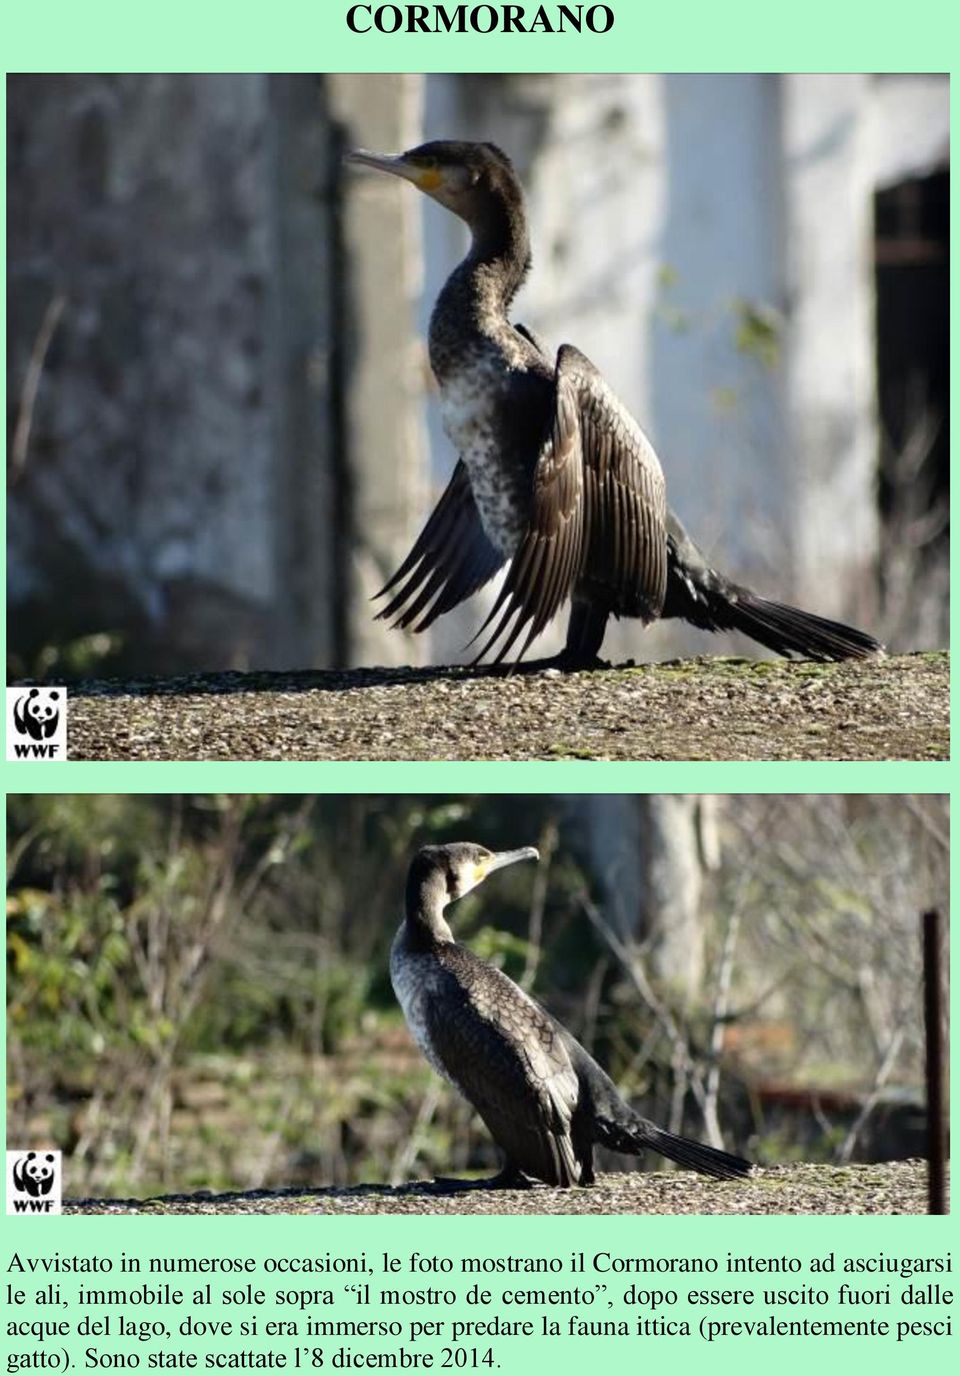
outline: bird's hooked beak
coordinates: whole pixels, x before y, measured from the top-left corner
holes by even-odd
[[[353,165],[369,167],[408,180],[421,190],[428,193],[437,190],[443,181],[443,175],[438,169],[419,166],[405,159],[404,155],[379,154],[365,150],[359,149],[347,153],[344,158],[345,162]]]
[[[524,847],[518,849],[495,853],[485,867],[486,874],[524,860],[539,860],[539,851],[534,847]]]

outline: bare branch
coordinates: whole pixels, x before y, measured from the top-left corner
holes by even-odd
[[[17,421],[11,445],[10,458],[10,482],[16,482],[26,469],[35,406],[47,354],[67,302],[65,294],[58,292],[51,299],[47,306],[32,349],[22,387]]]

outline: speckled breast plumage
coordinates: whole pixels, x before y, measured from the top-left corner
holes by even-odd
[[[529,504],[529,493],[522,490],[526,476],[511,460],[504,439],[510,399],[502,368],[493,360],[478,354],[464,359],[456,369],[446,374],[440,384],[440,403],[444,429],[468,469],[471,487],[485,533],[506,558],[515,553],[524,532]]]
[[[392,945],[390,957],[390,973],[392,985],[410,1031],[425,1057],[434,1070],[452,1083],[456,1084],[436,1054],[430,1039],[426,1019],[426,1008],[431,998],[436,997],[440,991],[440,972],[435,959],[430,955],[418,955],[407,950],[404,939],[405,929],[402,925]]]
[[[532,430],[524,399],[517,382],[544,367],[535,348],[506,322],[497,276],[467,261],[452,275],[438,299],[431,318],[429,340],[431,366],[439,384],[441,413],[445,431],[468,470],[472,491],[486,535],[505,557],[512,557],[521,542],[529,518],[533,468],[537,454],[525,446]]]
[[[562,1045],[562,1036],[546,1013],[500,971],[480,960],[465,948],[451,944],[435,950],[412,950],[405,924],[398,932],[391,949],[390,966],[391,981],[411,1033],[431,1066],[475,1104],[476,1098],[458,1077],[456,1065],[441,1056],[431,1037],[428,1010],[432,1007],[435,1020],[439,1009],[445,1021],[458,1021],[465,1041],[475,1040],[472,1052],[488,1065],[493,1088],[499,1080],[514,1084],[514,1091],[537,1102],[546,1094],[566,1118],[572,1113],[578,1098],[577,1076]],[[522,1064],[524,1084],[518,1091],[513,1076]]]

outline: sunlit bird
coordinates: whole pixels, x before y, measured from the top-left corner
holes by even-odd
[[[747,1176],[752,1166],[745,1159],[669,1132],[641,1116],[622,1098],[611,1080],[574,1037],[506,975],[455,941],[443,910],[495,871],[519,861],[540,858],[532,846],[496,853],[469,842],[424,847],[414,857],[407,878],[404,920],[393,943],[390,962],[391,980],[410,1030],[430,1064],[473,1105],[506,1157],[500,1175],[482,1182],[445,1182],[452,1186],[505,1187],[525,1184],[532,1178],[560,1188],[594,1182],[593,1145],[636,1156],[649,1148],[681,1165],[720,1179]]]
[[[596,665],[610,615],[641,619],[680,618],[708,631],[738,630],[776,653],[825,660],[866,657],[882,648],[872,636],[853,628],[757,595],[713,570],[667,505],[663,472],[650,441],[589,360],[568,343],[552,358],[529,330],[509,320],[510,306],[531,265],[523,190],[509,158],[492,143],[436,141],[395,156],[356,150],[347,160],[405,179],[465,221],[472,235],[468,253],[444,285],[431,314],[429,356],[438,383],[444,428],[460,454],[452,478],[406,560],[381,592],[392,596],[379,615],[418,632],[473,594],[508,563],[503,587],[475,640],[488,633],[477,659],[492,651],[499,662],[519,645],[518,659],[565,605],[572,602],[565,647],[556,664],[569,669]]]

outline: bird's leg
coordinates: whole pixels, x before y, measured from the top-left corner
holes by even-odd
[[[573,651],[569,647],[565,647],[563,651],[559,652],[545,667],[553,667],[565,672],[607,669],[612,667],[611,662],[596,655],[586,655]]]
[[[604,605],[575,593],[572,605],[565,648],[556,655],[547,658],[495,667],[497,671],[507,674],[535,674],[551,669],[567,672],[609,668],[611,663],[599,657],[599,651],[603,641],[607,622],[610,612]]]
[[[599,656],[610,611],[604,604],[575,592],[572,603],[565,648],[556,658],[556,667],[566,670],[610,667]]]

